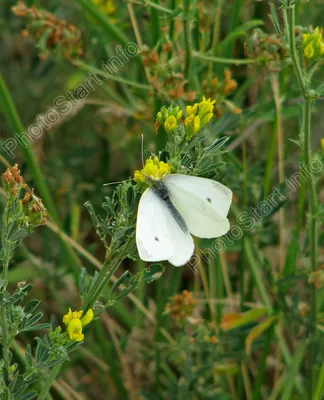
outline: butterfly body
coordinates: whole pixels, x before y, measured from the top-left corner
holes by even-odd
[[[161,180],[157,180],[153,181],[151,188],[155,193],[164,203],[168,209],[183,232],[188,232],[188,228],[183,217],[182,216],[171,201],[169,193],[167,188],[162,179]]]

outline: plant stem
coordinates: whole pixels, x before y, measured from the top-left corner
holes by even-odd
[[[215,16],[213,31],[213,35],[211,49],[212,53],[215,54],[215,52],[219,39],[220,29],[221,25],[220,22],[223,4],[223,0],[218,0],[216,9]],[[212,71],[213,63],[214,62],[210,61],[208,71],[208,75],[210,76],[212,75]]]
[[[191,80],[190,79],[191,68],[192,60],[192,55],[191,44],[190,31],[189,18],[190,2],[189,0],[185,0],[183,1],[184,11],[184,17],[183,26],[184,30],[185,52],[185,63],[184,76],[187,81]]]
[[[276,126],[277,140],[278,148],[279,180],[280,185],[284,180],[284,152],[283,145],[282,126],[280,94],[279,81],[277,74],[273,74],[270,79],[273,94],[275,103],[276,116],[275,120]],[[285,232],[285,218],[284,207],[281,207],[279,211],[279,221],[280,226],[279,231],[280,245],[279,269],[281,274],[284,266],[285,246],[284,240]]]
[[[50,374],[46,380],[44,385],[40,393],[37,398],[37,400],[46,400],[49,394],[49,392],[53,383],[54,380],[58,374],[63,364],[64,363],[57,363],[52,369],[50,373]]]
[[[193,58],[198,58],[203,60],[210,61],[217,63],[225,64],[242,65],[259,63],[268,61],[267,60],[267,59],[260,58],[256,59],[240,59],[230,58],[216,57],[207,55],[197,52],[193,52],[192,54]]]
[[[311,169],[309,169],[310,179],[309,177],[309,182],[310,212],[311,216],[310,225],[310,234],[311,256],[311,266],[313,271],[315,271],[317,267],[317,225],[316,221],[317,205],[317,199],[314,178]],[[312,159],[310,143],[311,131],[311,115],[312,99],[305,99],[304,106],[304,159],[307,169]]]
[[[147,6],[153,8],[157,10],[168,14],[172,14],[173,13],[173,9],[170,9],[161,5],[155,3],[151,1],[145,0],[143,3]]]
[[[8,375],[9,373],[10,364],[9,357],[9,346],[8,333],[6,313],[6,306],[2,306],[0,315],[1,327],[1,332],[2,352],[4,364],[4,369]],[[10,251],[10,245],[6,244],[6,240],[3,245],[4,245],[5,255],[3,263],[2,278],[5,281],[7,281],[8,269],[10,258],[11,249]],[[7,390],[4,394],[4,400],[9,400],[9,393]],[[4,380],[6,383],[5,375]]]
[[[310,176],[309,181],[309,198],[310,220],[309,226],[310,246],[311,265],[312,271],[316,271],[317,267],[317,223],[316,219],[317,207],[317,202],[315,184],[311,169],[309,169]],[[314,342],[316,330],[315,325],[316,322],[317,308],[316,288],[313,289],[311,304],[311,309],[312,319],[314,326],[312,330],[312,336],[310,344],[308,372],[309,372],[309,398],[312,398],[314,382],[313,368],[316,362],[316,347]],[[304,104],[304,160],[307,168],[311,160],[310,138],[311,130],[311,112],[312,100],[305,99]]]
[[[260,273],[259,266],[253,255],[250,242],[246,239],[244,243],[245,248],[245,252],[247,260],[248,261],[251,268],[251,271],[255,280],[256,286],[258,290],[263,303],[267,308],[270,315],[273,311],[273,308],[270,296],[269,295],[263,282],[263,281],[262,277]]]
[[[160,30],[160,23],[159,14],[157,9],[152,7],[150,10],[151,22],[151,37],[152,43],[151,41],[152,46],[150,47],[154,48],[157,44],[160,38],[161,31]],[[155,1],[150,3],[153,4],[158,3],[156,2],[158,1],[154,0]]]
[[[322,395],[324,392],[324,363],[323,361],[321,368],[318,379],[315,393],[313,399],[314,400],[320,400],[322,399]]]
[[[81,7],[92,17],[101,24],[102,28],[107,32],[108,37],[112,38],[118,42],[124,44],[122,45],[126,45],[131,42],[121,29],[116,25],[111,22],[108,17],[95,6],[91,1],[87,0],[77,0]],[[139,56],[135,58],[139,61]]]
[[[123,259],[123,256],[117,256],[114,261],[111,262],[111,257],[107,257],[97,278],[89,292],[86,297],[83,303],[82,308],[84,312],[91,308],[99,297],[103,289],[106,285],[114,273],[115,273]]]
[[[286,27],[288,35],[288,40],[290,52],[291,57],[293,66],[299,86],[305,99],[307,96],[307,88],[304,79],[297,52],[295,36],[295,6],[291,5],[287,9],[283,9],[283,14]]]
[[[299,86],[304,98],[303,113],[303,159],[305,166],[309,173],[309,180],[308,184],[309,192],[309,212],[310,216],[309,231],[311,268],[314,272],[317,268],[317,223],[316,219],[317,209],[317,198],[313,173],[309,166],[312,159],[311,146],[311,123],[312,99],[309,88],[309,83],[304,77],[298,56],[296,47],[295,34],[295,7],[289,0],[288,7],[283,9],[283,13],[286,31],[288,35],[289,46],[291,58],[294,69]],[[311,307],[312,319],[314,326],[311,333],[312,337],[310,342],[308,371],[309,375],[309,398],[313,398],[313,393],[314,379],[313,368],[316,363],[316,350],[314,341],[317,305],[316,296],[316,290],[314,287],[312,295],[312,302]]]

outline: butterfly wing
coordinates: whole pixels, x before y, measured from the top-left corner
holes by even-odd
[[[194,250],[194,244],[191,236],[189,232],[184,232],[180,227],[164,202],[150,187],[144,193],[140,199],[137,217],[136,232],[136,242],[140,258],[145,261],[151,262],[167,260],[172,264],[176,266],[181,266],[190,260]]]
[[[232,193],[230,189],[218,182],[210,179],[178,174],[164,176],[163,181],[168,191],[171,200],[183,217],[187,225],[190,232],[197,237],[206,238],[215,238],[223,235],[228,232],[230,225],[227,216],[232,200]]]

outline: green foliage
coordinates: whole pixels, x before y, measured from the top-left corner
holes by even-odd
[[[24,185],[14,170],[4,178],[4,190],[0,192],[1,229],[0,326],[0,399],[69,399],[75,391],[86,398],[205,399],[321,399],[324,392],[323,336],[324,332],[323,213],[322,194],[323,166],[321,97],[324,93],[320,0],[228,1],[157,1],[79,0],[75,2],[33,1],[14,6],[10,0],[2,0],[0,10],[0,128],[3,141],[15,140],[14,155],[30,182],[34,184],[51,216],[43,229],[35,229],[45,222],[46,210],[39,198],[26,187],[31,196],[23,197]],[[232,189],[234,197],[230,215],[231,232],[218,240],[196,240],[195,271],[158,264],[146,266],[138,257],[135,241],[137,205],[146,186],[133,182],[134,171],[141,168],[140,134],[144,135],[143,161],[155,155],[175,172],[217,179]],[[84,330],[85,343],[71,340],[67,325],[62,330],[60,324],[69,307],[72,315],[94,310],[95,322]],[[40,114],[49,125],[37,139],[29,131]],[[198,107],[203,97],[216,101],[213,112]],[[1,147],[0,164],[12,163],[12,156]],[[55,124],[47,121],[49,109],[59,118]],[[119,186],[103,186],[104,182],[123,181]],[[131,42],[137,54],[124,53]],[[184,289],[188,289],[187,296],[174,295]],[[311,163],[321,167],[315,171],[308,167]]]

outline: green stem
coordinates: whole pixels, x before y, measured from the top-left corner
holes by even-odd
[[[172,14],[173,13],[173,9],[170,9],[161,5],[155,3],[151,1],[145,0],[143,3],[147,6],[153,8],[157,10],[168,14]]]
[[[109,38],[112,38],[126,46],[130,42],[127,36],[117,26],[110,22],[109,18],[102,12],[89,0],[77,0],[81,7],[92,17],[101,24],[102,28],[105,30]],[[141,58],[137,56],[136,58],[139,62]]]
[[[303,158],[309,174],[308,190],[309,194],[309,211],[310,217],[309,232],[311,267],[314,272],[317,268],[317,222],[316,218],[317,212],[317,199],[314,176],[312,171],[309,166],[312,159],[311,146],[311,123],[312,99],[310,95],[309,86],[309,82],[306,82],[300,63],[297,52],[295,37],[295,7],[289,0],[287,9],[283,9],[283,13],[286,31],[288,35],[290,54],[295,73],[299,86],[304,98],[303,113]],[[313,394],[314,380],[313,368],[316,363],[316,350],[314,341],[316,332],[314,327],[312,331],[312,339],[310,343],[309,356],[309,367],[309,398],[311,399]],[[317,308],[316,290],[314,287],[312,298],[312,302],[311,306],[312,320],[315,327]]]
[[[259,266],[256,261],[252,251],[250,242],[246,239],[244,244],[245,248],[245,251],[246,257],[250,266],[252,274],[254,278],[258,291],[263,303],[267,308],[270,315],[273,311],[273,307],[272,304],[271,299],[264,285],[262,275],[261,277]]]
[[[252,400],[256,400],[260,399],[260,391],[263,381],[264,383],[264,378],[267,361],[267,358],[269,354],[271,348],[271,344],[274,336],[274,328],[271,328],[268,333],[267,331],[264,348],[262,356],[261,361],[258,366],[258,370],[257,377],[256,377],[252,395]]]
[[[1,322],[2,338],[1,336],[2,346],[2,350],[4,365],[4,382],[6,382],[5,375],[5,373],[9,373],[9,366],[10,368],[9,361],[9,346],[7,334],[6,312],[6,308],[2,306],[0,316]],[[7,390],[4,394],[4,400],[10,399],[8,398],[9,394]]]
[[[220,22],[221,18],[223,4],[223,0],[218,0],[215,15],[215,19],[213,29],[212,47],[211,50],[213,54],[215,54],[217,46],[219,39],[221,24]],[[213,62],[210,60],[208,71],[208,75],[211,76],[212,72]]]
[[[313,399],[314,400],[321,400],[324,392],[324,363],[323,361],[321,368],[318,379],[315,393]]]
[[[210,61],[217,63],[226,64],[243,65],[259,63],[268,61],[264,58],[252,59],[238,59],[230,58],[216,57],[207,55],[197,52],[193,52],[192,54],[193,58],[198,58],[203,60]]]
[[[152,47],[155,47],[157,44],[159,40],[160,36],[160,23],[159,14],[156,8],[151,6],[154,5],[158,5],[152,2],[149,2],[151,7],[150,13],[151,17],[151,25]]]
[[[54,380],[60,371],[63,364],[64,363],[57,363],[52,369],[50,373],[50,374],[45,381],[45,383],[40,393],[37,398],[37,400],[45,400],[48,398],[49,392],[50,390]]]
[[[310,217],[309,228],[310,246],[311,266],[313,272],[317,269],[317,222],[316,218],[317,210],[317,199],[314,178],[311,169],[309,171],[310,176],[308,185],[309,189],[309,201]],[[311,134],[311,112],[312,100],[306,99],[305,98],[304,105],[304,160],[307,168],[311,160],[310,138]],[[312,398],[314,383],[314,378],[313,369],[316,362],[316,347],[314,342],[315,338],[316,330],[315,326],[312,333],[313,336],[310,343],[309,360],[309,396]],[[315,325],[317,317],[317,303],[316,288],[314,288],[312,293],[311,310],[313,324]]]
[[[103,289],[105,287],[112,276],[116,271],[122,261],[123,257],[121,256],[117,256],[114,261],[111,262],[111,257],[107,257],[98,276],[91,289],[87,295],[83,303],[82,308],[84,312],[93,306],[96,301],[100,296]]]
[[[295,6],[291,5],[288,9],[283,9],[283,15],[288,35],[288,40],[291,59],[298,83],[304,97],[305,99],[307,96],[307,87],[305,83],[303,73],[300,64],[297,52],[295,34]]]
[[[238,26],[240,18],[240,13],[242,10],[244,6],[243,4],[243,0],[235,0],[235,2],[232,7],[230,21],[230,32],[233,32]],[[233,52],[235,44],[234,40],[233,42],[231,42],[226,46],[225,55],[229,57]]]
[[[192,60],[192,53],[191,46],[190,29],[189,20],[190,0],[185,0],[183,1],[184,11],[184,17],[183,26],[184,30],[185,52],[185,64],[184,75],[186,80],[189,81],[190,79],[191,68]]]
[[[1,333],[2,352],[4,364],[4,371],[9,374],[10,365],[9,354],[9,345],[7,321],[6,312],[6,306],[2,306],[0,314],[1,328],[2,335]],[[5,257],[3,262],[2,279],[5,281],[7,281],[8,270],[11,250],[9,245],[6,246],[6,242],[4,245]],[[9,393],[7,390],[4,394],[4,400],[9,400]],[[4,382],[6,382],[5,375],[4,377]]]
[[[314,272],[317,268],[317,225],[316,221],[317,207],[317,200],[315,184],[313,175],[311,169],[309,169],[310,178],[309,181],[310,213],[311,214],[310,229],[311,260],[311,267]],[[304,159],[307,169],[312,159],[310,141],[311,135],[311,114],[312,100],[308,99],[305,99],[304,106]]]
[[[175,26],[174,18],[170,18],[170,22],[169,33],[170,40],[171,42],[173,41],[174,31],[174,24]],[[170,4],[171,12],[173,12],[176,6],[176,0],[170,0]]]
[[[297,344],[294,350],[294,355],[291,362],[290,366],[288,367],[286,383],[284,387],[283,393],[281,395],[280,399],[283,400],[287,400],[292,399],[292,393],[294,385],[295,379],[295,378],[298,374],[299,369],[303,359],[306,349],[307,344],[303,342]]]

